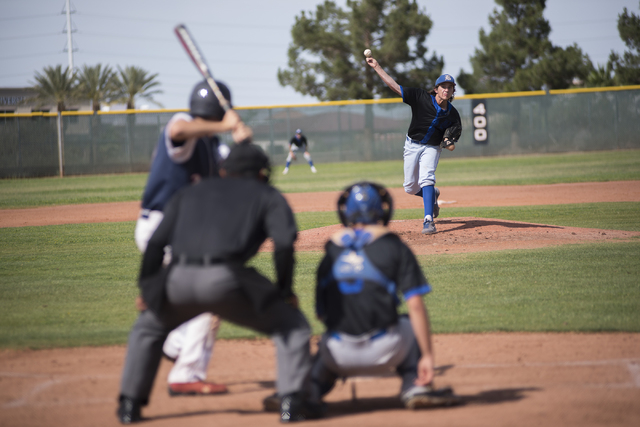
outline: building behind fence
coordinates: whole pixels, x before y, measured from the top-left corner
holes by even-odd
[[[620,87],[473,95],[461,96],[452,101],[462,117],[463,132],[455,152],[456,157],[490,156],[640,148],[640,86]],[[139,172],[147,172],[160,132],[174,113],[181,110],[129,110],[110,112],[78,112],[15,114],[0,114],[0,178]],[[289,141],[296,129],[301,128],[309,141],[309,149],[316,163],[356,161],[397,160],[402,158],[404,140],[411,116],[411,109],[399,99],[327,102],[310,105],[259,107],[241,107],[236,109],[242,118],[254,130],[254,142],[262,146],[275,164],[284,163]],[[223,142],[231,144],[230,136],[224,135]]]

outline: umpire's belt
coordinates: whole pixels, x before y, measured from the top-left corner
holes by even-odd
[[[219,264],[226,262],[226,260],[222,258],[216,258],[206,255],[195,257],[188,256],[184,254],[174,257],[174,261],[176,264],[187,265],[205,266]]]

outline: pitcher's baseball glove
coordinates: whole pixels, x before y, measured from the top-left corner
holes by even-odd
[[[456,143],[460,137],[462,129],[460,125],[455,124],[445,130],[442,142],[441,143],[441,147],[444,148]]]

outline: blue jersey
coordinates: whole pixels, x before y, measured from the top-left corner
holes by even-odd
[[[168,135],[168,130],[173,122],[177,120],[193,120],[189,114],[180,113],[173,116],[161,134],[155,152],[146,186],[143,194],[142,205],[143,209],[162,211],[168,201],[177,191],[190,184],[193,176],[198,175],[202,177],[217,176],[219,172],[218,167],[220,159],[219,152],[219,140],[215,137],[205,137],[186,141],[180,146],[171,141]]]
[[[437,103],[434,96],[427,91],[422,89],[412,88],[405,88],[401,86],[401,90],[403,102],[411,106],[412,112],[412,119],[407,134],[415,142],[428,145],[437,146],[442,142],[445,130],[455,124],[461,125],[461,120],[458,112],[449,101],[446,109],[441,108]]]

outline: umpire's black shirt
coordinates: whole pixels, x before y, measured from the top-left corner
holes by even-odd
[[[293,245],[297,235],[297,228],[291,208],[279,191],[267,184],[251,178],[208,178],[195,185],[182,189],[169,201],[164,210],[164,218],[149,241],[143,260],[140,277],[142,279],[160,271],[165,245],[171,245],[173,259],[177,261],[181,257],[196,263],[206,257],[217,262],[244,263],[255,255],[262,243],[270,236],[273,240],[275,248],[274,253],[278,285],[282,292],[291,291],[293,264]]]

